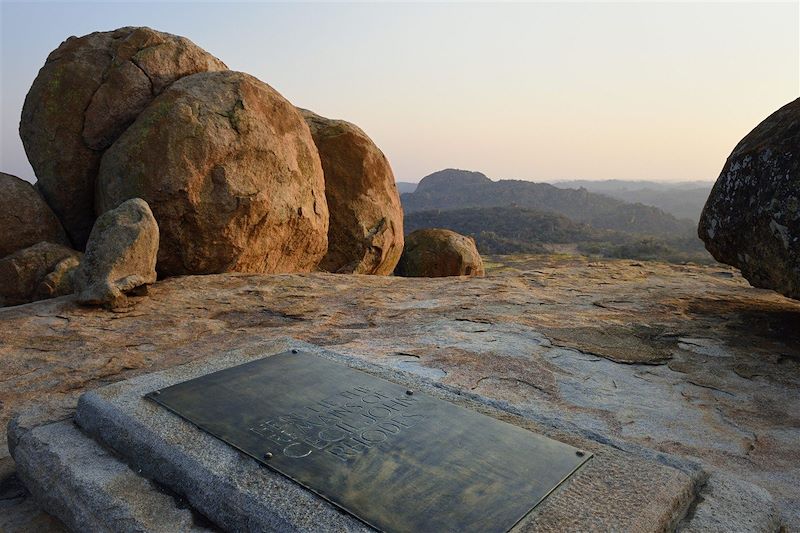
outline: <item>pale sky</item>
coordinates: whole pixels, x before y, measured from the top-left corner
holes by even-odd
[[[49,52],[68,36],[138,24],[185,36],[226,62],[230,68],[251,73],[280,91],[289,101],[328,117],[345,119],[360,125],[389,157],[398,181],[414,181],[446,166],[482,171],[494,179],[513,178],[543,181],[562,179],[642,179],[665,180],[715,179],[732,147],[764,117],[800,95],[800,3],[718,3],[340,4],[210,3],[206,4],[120,3],[2,3],[0,170],[34,181],[17,133],[20,111],[27,91]]]

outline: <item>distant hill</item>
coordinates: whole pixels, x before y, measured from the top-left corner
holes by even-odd
[[[604,194],[623,201],[643,204],[657,207],[679,218],[688,219],[696,223],[699,219],[703,207],[713,185],[713,181],[697,181],[668,183],[641,181],[611,180],[598,181],[580,180],[553,182],[554,186],[567,189],[584,188],[591,192]]]
[[[396,182],[397,189],[400,194],[407,193],[413,193],[416,189],[418,185],[417,183],[407,182]]]
[[[481,254],[545,253],[551,249],[546,245],[574,244],[581,253],[606,257],[637,259],[653,259],[680,262],[689,261],[709,263],[714,261],[705,250],[701,241],[694,236],[672,236],[658,237],[637,235],[623,232],[597,229],[585,224],[574,222],[565,216],[550,212],[516,207],[473,207],[457,209],[418,211],[405,214],[404,225],[406,233],[425,228],[435,227],[449,229],[473,237]]]
[[[453,169],[447,169],[432,174],[422,179],[414,192],[402,194],[401,198],[406,216],[417,211],[455,209],[471,207],[517,207],[561,214],[576,222],[586,224],[596,229],[618,231],[633,234],[669,237],[695,235],[695,224],[689,220],[680,220],[656,207],[635,203],[630,203],[608,196],[590,192],[586,189],[565,189],[548,184],[517,180],[507,180],[493,181],[482,173]]]

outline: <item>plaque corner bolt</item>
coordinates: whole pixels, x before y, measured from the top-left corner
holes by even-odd
[[[583,457],[585,456],[585,452],[581,450],[578,450],[574,453],[579,457]]]
[[[414,394],[414,391],[410,389],[408,390],[406,390],[405,394],[410,396]]]
[[[296,349],[291,349],[291,353],[293,354],[297,354],[298,352],[298,350]]]
[[[266,452],[264,455],[264,458],[268,460],[272,458],[273,456],[274,455],[270,452]]]

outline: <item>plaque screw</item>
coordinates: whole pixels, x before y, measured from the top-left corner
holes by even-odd
[[[297,354],[298,352],[298,350],[296,349],[292,349],[291,352],[293,354]]]
[[[274,455],[270,452],[268,452],[264,454],[264,458],[268,460],[272,458],[273,456]]]
[[[161,391],[157,390],[152,393],[155,397],[156,396],[161,394]]]
[[[413,395],[414,391],[409,389],[409,390],[406,391],[406,395]]]
[[[585,452],[580,450],[579,450],[575,452],[578,457],[583,457],[585,454]]]

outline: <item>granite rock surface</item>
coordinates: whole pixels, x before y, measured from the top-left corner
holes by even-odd
[[[417,230],[409,234],[406,238],[403,253],[395,271],[395,275],[406,277],[483,276],[485,272],[482,259],[477,249],[474,239],[447,229],[431,228]]]
[[[94,208],[95,180],[103,151],[113,143],[151,101],[175,80],[196,72],[226,70],[224,64],[185,38],[142,27],[124,27],[113,31],[92,33],[81,37],[70,37],[51,53],[35,79],[25,100],[20,123],[20,134],[29,160],[37,177],[40,191],[61,221],[75,246],[82,250],[89,235],[95,216]]]
[[[159,246],[159,229],[151,211],[145,200],[135,198],[124,202],[118,207],[104,213],[96,220],[88,241],[84,258],[75,274],[75,285],[79,303],[91,305],[123,306],[126,300],[125,293],[142,286],[156,281],[156,259]]]
[[[698,233],[709,251],[717,260],[737,267],[754,287],[772,289],[791,298],[800,299],[800,97],[770,115],[739,142],[728,158],[702,212]]]
[[[35,187],[26,181],[14,176],[0,172],[0,239],[0,259],[20,250],[44,241],[66,246],[70,244],[65,232],[55,215],[39,194]]]
[[[0,306],[13,306],[39,300],[61,296],[72,293],[74,288],[74,274],[83,255],[65,246],[48,242],[41,242],[29,247],[19,250],[12,254],[0,259]]]
[[[216,273],[234,271],[275,273],[309,271],[316,267],[327,249],[328,214],[322,166],[309,129],[299,112],[272,87],[247,74],[229,71],[200,73],[180,79],[158,96],[103,155],[97,182],[97,212],[102,213],[131,198],[142,198],[149,204],[159,226],[160,238],[157,268],[160,276]]]
[[[325,190],[330,216],[328,235],[328,249],[319,266],[327,272],[388,275],[393,272],[403,250],[403,213],[392,170],[386,157],[368,136],[360,128],[346,121],[324,118],[310,111],[300,109],[309,126],[322,163],[325,180]]]
[[[486,278],[451,277],[433,279],[321,274],[263,275],[234,274],[172,278],[152,285],[148,298],[121,312],[79,307],[71,296],[0,310],[0,354],[5,366],[0,388],[2,426],[27,403],[74,400],[81,392],[109,383],[253,344],[253,338],[294,337],[388,369],[399,370],[496,402],[525,416],[579,429],[597,440],[683,457],[767,491],[780,507],[780,519],[790,531],[800,529],[800,451],[795,444],[800,440],[800,304],[769,291],[752,288],[735,270],[724,267],[621,261],[592,262],[567,255],[486,258]],[[709,486],[709,495],[730,499],[731,491]]]

